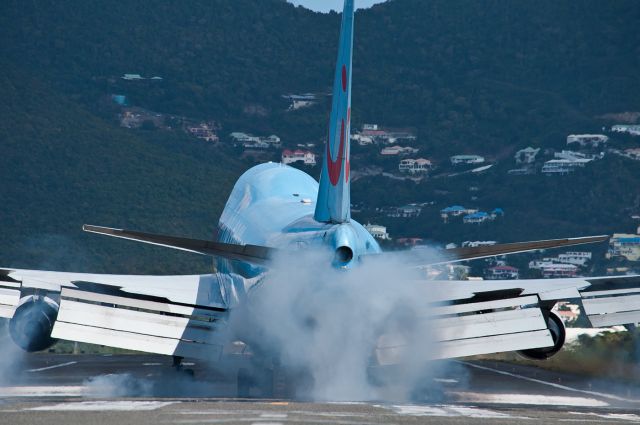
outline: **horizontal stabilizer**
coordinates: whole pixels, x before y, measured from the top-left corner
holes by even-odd
[[[105,235],[135,241],[206,255],[222,257],[231,260],[238,260],[252,263],[263,264],[272,259],[277,249],[254,245],[240,245],[193,239],[140,232],[88,225],[84,225],[83,230],[87,232]]]
[[[586,244],[602,242],[606,241],[610,237],[606,235],[596,236],[574,238],[560,239],[537,241],[523,242],[473,247],[464,247],[445,250],[443,254],[446,259],[450,259],[454,261],[461,261],[491,257],[495,256],[513,254],[532,251],[556,248]]]

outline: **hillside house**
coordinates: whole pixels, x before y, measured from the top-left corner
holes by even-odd
[[[578,145],[584,148],[597,148],[605,146],[609,142],[609,137],[605,135],[599,134],[580,134],[578,135],[571,135],[567,136],[566,143],[568,145]]]
[[[585,166],[585,165],[593,160],[589,159],[576,159],[572,160],[566,159],[553,159],[545,162],[542,169],[542,173],[548,175],[565,175]]]
[[[404,173],[415,174],[423,174],[428,172],[431,168],[432,164],[429,160],[422,158],[416,159],[405,159],[401,160],[398,167],[400,172]]]
[[[297,110],[310,107],[317,103],[317,97],[315,94],[308,93],[304,94],[296,94],[282,95],[282,97],[290,101],[289,111]]]
[[[451,217],[456,217],[469,214],[472,214],[478,211],[477,209],[471,209],[463,207],[464,206],[454,205],[455,206],[448,207],[440,211],[441,216],[445,223]]]
[[[394,210],[390,211],[387,215],[388,217],[399,218],[412,218],[419,217],[422,211],[422,207],[418,205],[414,204],[409,204],[404,206],[399,207]]]
[[[291,164],[297,162],[303,162],[305,165],[314,166],[316,165],[316,155],[310,151],[302,150],[284,150],[282,153],[281,160],[283,164]]]
[[[519,279],[519,269],[511,266],[505,265],[499,265],[485,269],[485,278],[491,280],[500,280]]]
[[[535,162],[537,156],[540,151],[540,147],[535,149],[531,147],[527,147],[527,148],[517,151],[514,157],[517,164],[531,164]]]
[[[629,148],[631,149],[626,149],[624,152],[627,157],[634,160],[640,160],[640,148]]]
[[[197,138],[214,143],[220,141],[214,130],[216,124],[212,123],[204,123],[204,122],[197,125],[189,126],[187,128],[187,132]]]
[[[470,164],[481,164],[485,162],[485,158],[483,156],[475,155],[457,155],[450,157],[451,165]]]
[[[490,215],[488,213],[479,211],[472,214],[469,214],[463,217],[463,223],[468,224],[478,224],[483,223],[492,219]]]
[[[396,156],[400,155],[401,156],[414,154],[418,152],[418,149],[409,147],[404,147],[396,145],[390,147],[386,147],[381,150],[380,154],[384,156]]]
[[[390,238],[386,227],[381,225],[373,224],[368,223],[368,224],[364,226],[365,228],[374,238],[382,240],[389,240]]]
[[[464,241],[461,246],[464,247],[473,247],[488,246],[492,246],[497,244],[497,241]]]
[[[364,124],[362,129],[359,135],[362,137],[370,138],[373,142],[383,144],[390,144],[395,143],[400,140],[403,140],[408,142],[416,140],[415,130],[411,129],[403,129],[383,128],[375,124]]]
[[[144,80],[144,76],[143,78],[140,74],[124,74],[121,78],[128,81]]]
[[[640,136],[640,125],[614,125],[611,129],[612,132],[627,133],[636,136]]]
[[[229,135],[234,140],[234,146],[241,146],[247,149],[259,149],[278,148],[282,145],[281,140],[278,136],[274,135],[266,137],[260,137],[240,132],[234,132]]]
[[[610,240],[610,246],[606,257],[623,257],[630,261],[640,261],[640,234],[614,234]]]
[[[565,252],[567,253],[559,254],[555,261],[565,264],[573,264],[577,266],[583,267],[588,262],[592,259],[592,252]]]

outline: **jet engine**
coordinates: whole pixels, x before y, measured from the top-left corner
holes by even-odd
[[[9,324],[9,329],[12,339],[19,347],[28,352],[42,351],[52,346],[57,341],[51,337],[52,330],[58,314],[59,306],[56,302],[49,298],[44,296],[30,295],[22,299],[14,315]]]
[[[564,345],[566,337],[566,332],[564,324],[558,315],[550,311],[548,314],[547,325],[555,344],[551,347],[530,349],[517,352],[524,357],[533,360],[545,360],[557,354]]]

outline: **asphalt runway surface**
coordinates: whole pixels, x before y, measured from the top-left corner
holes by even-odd
[[[410,401],[384,397],[385,401],[312,403],[304,400],[255,398],[235,399],[236,384],[227,371],[213,370],[201,364],[185,362],[185,367],[194,370],[195,376],[175,372],[171,367],[171,359],[159,356],[133,355],[118,356],[37,354],[24,356],[21,360],[2,370],[0,381],[0,424],[204,424],[347,424],[477,423],[481,424],[640,423],[640,385],[593,379],[541,370],[537,368],[493,362],[467,361],[449,362],[430,378],[424,397],[417,392]]]

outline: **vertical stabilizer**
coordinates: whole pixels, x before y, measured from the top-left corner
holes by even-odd
[[[352,58],[354,19],[354,0],[345,0],[342,18],[342,23],[335,75],[328,137],[325,152],[318,196],[315,213],[315,220],[322,222],[344,223],[350,220],[350,164],[349,160],[350,148],[351,83],[352,77]]]

